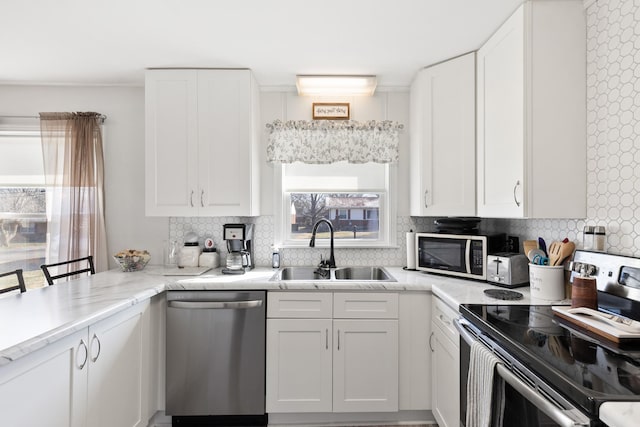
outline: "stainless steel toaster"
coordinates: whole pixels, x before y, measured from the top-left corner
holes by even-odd
[[[524,254],[518,253],[505,252],[487,255],[487,281],[499,286],[511,288],[525,286],[529,284],[529,260]]]

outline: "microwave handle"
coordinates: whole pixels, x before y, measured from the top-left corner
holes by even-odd
[[[471,244],[472,240],[471,239],[467,239],[466,243],[465,254],[465,261],[466,273],[469,274],[471,273]]]

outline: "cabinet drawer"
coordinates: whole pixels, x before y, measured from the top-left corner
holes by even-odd
[[[364,293],[335,293],[333,298],[334,310],[334,318],[392,318],[394,319],[398,317],[398,293]]]
[[[332,293],[300,292],[268,292],[267,297],[267,318],[332,318]]]
[[[459,313],[454,310],[440,299],[436,297],[432,299],[432,321],[433,325],[440,328],[449,338],[455,342],[458,342],[459,334],[454,325],[453,320],[459,317]]]

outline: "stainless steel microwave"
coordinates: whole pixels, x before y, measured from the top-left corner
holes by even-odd
[[[467,235],[432,233],[416,233],[415,237],[416,251],[416,269],[428,272],[473,279],[486,280],[487,276],[487,255],[500,250],[504,244],[505,234],[493,235]]]

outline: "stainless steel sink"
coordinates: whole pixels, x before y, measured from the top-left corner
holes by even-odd
[[[316,280],[330,280],[330,274],[322,275],[317,271],[320,270],[316,267],[284,267],[277,272],[271,280],[297,280],[301,281]]]
[[[354,281],[379,282],[381,281],[392,282],[396,281],[383,267],[347,267],[323,270],[329,274],[321,274],[321,270],[317,267],[299,266],[301,267],[283,267],[272,277],[271,281],[324,281],[337,282]]]
[[[348,280],[371,281],[389,281],[394,280],[387,271],[380,267],[348,267],[344,268],[337,268],[334,273],[336,280]]]

